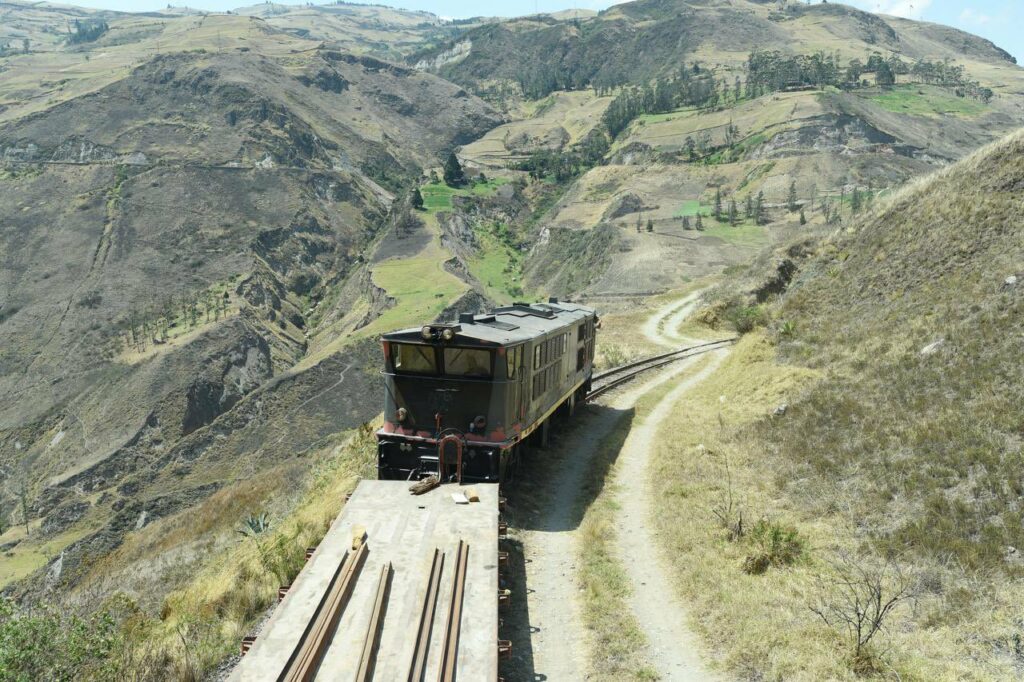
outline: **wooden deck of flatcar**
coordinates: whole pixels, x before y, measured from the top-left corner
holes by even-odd
[[[499,498],[497,485],[444,485],[418,497],[411,494],[407,482],[363,480],[231,676],[231,680],[271,680],[306,679],[329,680],[398,680],[421,679],[491,681],[498,680],[498,562]],[[480,501],[457,505],[452,496],[472,490]],[[416,666],[424,668],[422,676],[411,673]]]

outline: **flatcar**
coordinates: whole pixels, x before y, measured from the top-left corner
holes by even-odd
[[[384,425],[378,432],[378,478],[412,480],[436,475],[443,481],[501,482],[510,474],[528,443],[546,444],[550,419],[560,409],[569,415],[590,390],[598,319],[595,309],[550,298],[549,303],[517,303],[482,315],[464,314],[453,324],[433,324],[383,335],[385,394]]]

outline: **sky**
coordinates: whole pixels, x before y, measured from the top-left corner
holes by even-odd
[[[956,27],[989,39],[1012,54],[1024,65],[1024,0],[842,0],[846,3],[871,11],[940,23]],[[505,0],[485,2],[478,0],[377,0],[377,2],[409,9],[426,10],[445,17],[456,18],[483,15],[516,16],[542,11],[552,11],[575,8],[600,10],[621,2],[621,0]],[[214,11],[221,11],[255,3],[260,0],[62,0],[68,4],[129,11],[161,10],[169,1],[176,5],[187,4],[192,7]],[[291,4],[299,4],[305,0],[274,0]]]

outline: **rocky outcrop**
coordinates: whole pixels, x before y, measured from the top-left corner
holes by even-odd
[[[603,215],[603,220],[608,221],[644,211],[652,211],[657,209],[658,205],[646,205],[638,195],[631,193],[627,193],[615,199]]]
[[[211,368],[207,375],[197,379],[188,387],[187,392],[185,412],[182,423],[182,433],[187,434],[210,423],[220,415],[229,410],[246,394],[255,389],[272,374],[270,349],[265,339],[255,334],[249,334],[224,357],[211,359]]]
[[[441,312],[435,320],[436,323],[456,322],[461,314],[466,313],[481,314],[491,310],[495,304],[486,297],[475,290],[472,290],[467,292]]]
[[[463,40],[440,52],[435,55],[421,58],[415,64],[416,70],[433,71],[439,69],[444,66],[457,63],[467,57],[472,51],[472,41],[468,40]]]

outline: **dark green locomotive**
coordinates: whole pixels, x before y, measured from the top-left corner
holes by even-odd
[[[517,459],[527,440],[545,441],[550,418],[559,408],[570,414],[591,388],[597,319],[594,309],[553,299],[547,304],[517,304],[497,309],[485,315],[461,315],[458,324],[435,324],[388,334],[383,337],[385,390],[384,426],[378,433],[378,474],[381,479],[417,479],[436,474],[443,480],[499,482]]]

